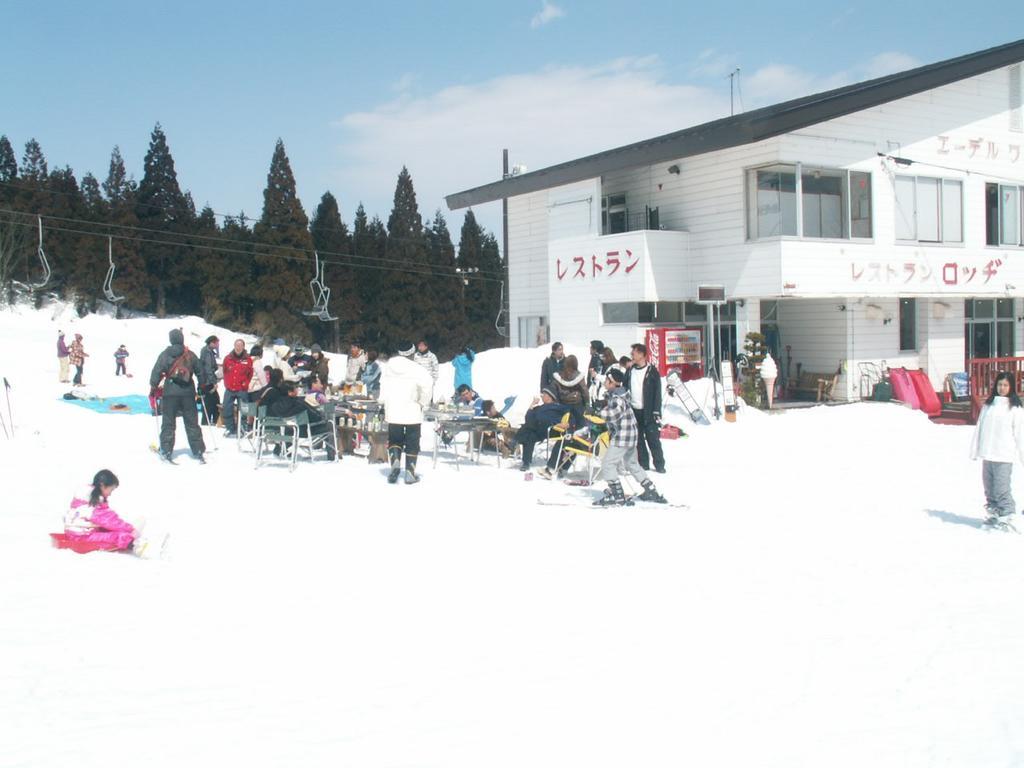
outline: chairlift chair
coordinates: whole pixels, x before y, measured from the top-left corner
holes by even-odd
[[[38,248],[37,253],[43,272],[41,280],[37,282],[22,283],[18,281],[11,281],[18,287],[31,291],[39,290],[49,284],[52,275],[52,271],[43,247],[43,233],[41,217],[37,215],[38,229]]]
[[[112,282],[115,270],[115,266],[112,254],[112,237],[108,237],[108,254],[109,266],[103,286],[103,292],[106,299],[111,303],[115,304],[124,301],[125,297],[116,295],[112,287]]]
[[[325,282],[325,264],[320,262],[318,254],[315,250],[314,254],[315,262],[314,277],[309,283],[313,299],[313,306],[311,310],[303,311],[304,316],[315,317],[324,322],[331,322],[339,319],[331,315],[329,309],[330,289]]]

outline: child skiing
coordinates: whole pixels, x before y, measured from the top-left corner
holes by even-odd
[[[147,544],[134,527],[120,518],[108,505],[109,497],[119,485],[117,477],[109,470],[103,469],[96,473],[90,486],[73,498],[64,519],[66,537],[77,542],[96,545],[96,549],[115,550],[133,550],[135,554],[142,556]]]
[[[127,376],[126,365],[126,360],[129,355],[129,353],[123,344],[115,351],[114,356],[116,363],[115,377],[123,374]]]
[[[637,422],[629,401],[629,393],[622,385],[626,375],[618,369],[611,369],[605,379],[604,385],[607,391],[607,404],[598,412],[606,421],[610,434],[610,442],[602,461],[601,478],[609,484],[603,496],[592,503],[598,506],[621,506],[633,503],[626,498],[619,477],[620,465],[640,483],[644,490],[638,498],[642,501],[667,503],[665,498],[659,494],[654,484],[638,463],[637,448],[639,436]]]
[[[998,372],[992,390],[979,415],[971,446],[971,458],[983,460],[983,485],[986,501],[985,508],[987,525],[1007,525],[1016,511],[1011,491],[1011,478],[1014,459],[1020,459],[1024,464],[1024,405],[1014,389],[1014,377],[1008,372]]]

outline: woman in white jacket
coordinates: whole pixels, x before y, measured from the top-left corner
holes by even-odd
[[[1013,375],[1001,371],[996,377],[991,393],[980,413],[971,446],[971,459],[983,459],[983,483],[986,502],[986,522],[992,524],[1009,521],[1016,510],[1011,491],[1011,478],[1014,459],[1024,462],[1024,404],[1015,391]]]
[[[388,359],[382,367],[379,401],[384,405],[385,418],[388,424],[388,450],[391,468],[388,478],[388,483],[396,483],[401,471],[401,458],[404,450],[406,470],[405,484],[417,483],[416,464],[420,447],[420,438],[423,409],[430,405],[433,381],[426,369],[411,360],[416,349],[410,344],[400,344],[398,348],[399,354]]]

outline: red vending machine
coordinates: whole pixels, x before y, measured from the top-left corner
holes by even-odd
[[[703,361],[702,330],[682,328],[651,328],[646,331],[646,344],[648,348],[650,361],[664,378],[670,371],[677,371],[683,381],[703,378]]]

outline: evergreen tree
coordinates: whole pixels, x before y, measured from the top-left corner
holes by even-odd
[[[388,347],[400,342],[414,341],[414,337],[421,335],[421,323],[424,317],[425,297],[424,283],[429,269],[425,237],[411,177],[403,166],[396,184],[393,208],[388,220],[384,280],[381,290],[379,318],[381,342]]]
[[[131,190],[131,183],[126,172],[125,165],[118,146],[115,145],[112,151],[108,174],[103,184],[103,191],[108,202],[114,205],[123,203]]]
[[[82,177],[81,189],[88,216],[92,220],[104,221],[107,211],[106,202],[102,194],[100,185],[95,176],[91,173],[87,173]]]
[[[0,135],[0,182],[9,183],[16,179],[18,174],[18,169],[13,148],[6,135]],[[0,190],[0,199],[3,199],[2,194]]]
[[[357,208],[353,224],[352,244],[355,266],[353,271],[356,291],[361,309],[361,330],[351,332],[349,341],[367,341],[377,338],[378,328],[378,307],[383,274],[380,268],[383,251],[378,249],[363,205],[361,202]]]
[[[26,144],[21,166],[21,178],[31,184],[44,184],[49,175],[47,162],[38,141],[32,137]]]
[[[168,241],[180,239],[169,235],[182,233],[187,225],[185,199],[180,188],[171,154],[162,127],[157,123],[152,132],[149,148],[144,160],[144,174],[135,199],[135,207],[140,226],[158,231],[157,239]],[[158,316],[164,316],[170,308],[175,309],[176,291],[180,288],[181,270],[175,268],[175,263],[189,247],[147,242],[140,244],[141,253],[154,288],[152,302]],[[147,233],[147,239],[154,239],[153,233]],[[112,166],[115,159],[112,155]]]
[[[336,351],[340,351],[341,343],[340,335],[343,328],[347,339],[362,336],[361,318],[362,312],[355,280],[354,260],[350,255],[352,251],[352,240],[342,219],[336,198],[329,192],[325,192],[311,222],[310,231],[315,249],[320,253],[321,261],[327,260],[325,281],[331,292],[329,308],[332,315],[339,318],[330,325],[330,337],[324,324],[314,330],[318,341],[323,345],[327,342]]]
[[[308,226],[308,219],[297,196],[295,180],[282,140],[277,139],[264,192],[264,204],[261,218],[254,228],[254,239],[260,243],[255,256],[255,275],[254,300],[258,309],[254,319],[262,331],[272,334],[290,334],[304,336],[308,333],[308,325],[302,313],[311,307],[312,300],[307,287],[313,271],[312,255],[313,245]]]
[[[55,283],[74,293],[79,312],[94,308],[96,298],[102,286],[102,274],[97,279],[99,249],[96,237],[66,230],[78,230],[83,228],[76,222],[89,217],[89,210],[74,173],[70,167],[56,169],[50,173],[45,186],[47,191],[40,197],[44,234],[44,249],[52,270]]]
[[[447,224],[440,210],[436,210],[434,219],[425,231],[429,257],[430,269],[435,273],[428,279],[430,287],[427,293],[428,305],[425,309],[424,325],[426,334],[432,338],[435,353],[444,359],[455,356],[470,340],[465,337],[465,313],[461,278],[456,272],[455,250]]]
[[[112,225],[109,231],[120,233],[119,237],[113,238],[108,242],[109,256],[113,259],[115,268],[112,284],[115,293],[125,297],[123,306],[143,310],[151,308],[150,282],[137,238],[132,237],[133,227],[139,226],[135,205],[138,185],[128,177],[119,149],[115,146],[112,152],[108,174],[102,185],[108,208],[107,222]]]
[[[458,263],[465,276],[464,297],[467,330],[479,350],[501,345],[503,341],[494,326],[501,307],[501,258],[496,239],[492,235],[484,232],[477,222],[471,209],[466,213],[460,236]]]

